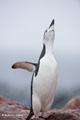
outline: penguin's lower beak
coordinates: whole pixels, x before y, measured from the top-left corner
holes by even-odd
[[[49,27],[50,28],[53,24],[54,26],[54,19],[53,19]]]

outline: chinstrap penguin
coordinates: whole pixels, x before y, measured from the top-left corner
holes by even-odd
[[[31,84],[31,105],[30,112],[27,118],[26,119],[26,120],[30,120],[33,115],[35,115],[35,120],[37,117],[39,112],[42,112],[42,114],[50,109],[51,106],[53,102],[54,98],[55,90],[56,90],[57,80],[58,73],[57,72],[57,65],[53,52],[53,44],[55,35],[54,26],[54,21],[53,19],[50,25],[45,31],[43,37],[43,48],[37,64],[36,63],[26,62],[18,62],[14,64],[13,64],[12,68],[20,68],[25,69],[31,72],[33,72]]]

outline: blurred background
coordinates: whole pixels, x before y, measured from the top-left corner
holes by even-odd
[[[58,79],[57,90],[56,90],[54,102],[52,108],[63,108],[69,99],[73,98],[72,97],[80,95],[80,0],[39,0],[41,1],[33,0],[35,1],[29,0],[0,0],[0,95],[11,99],[21,103],[30,107],[30,87],[32,75],[33,74],[25,70],[19,70],[21,69],[14,70],[11,68],[12,64],[18,61],[27,61],[36,63],[38,60],[43,44],[43,34],[45,30],[50,24],[53,18],[54,20],[55,18],[55,35],[54,50],[54,54],[57,61],[58,67]]]

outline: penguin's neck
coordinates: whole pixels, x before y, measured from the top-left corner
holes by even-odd
[[[53,54],[53,41],[48,41],[44,43],[45,46],[45,50],[46,54],[50,55]]]

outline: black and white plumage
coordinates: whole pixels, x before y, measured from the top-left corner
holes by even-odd
[[[32,116],[33,115],[37,116],[39,112],[43,112],[42,113],[50,109],[51,106],[53,102],[57,83],[57,64],[53,54],[53,45],[55,33],[54,30],[54,20],[53,20],[50,25],[48,29],[46,29],[45,33],[44,31],[43,42],[43,48],[37,64],[28,62],[18,62],[13,65],[12,68],[20,68],[25,69],[31,72],[33,72],[33,74],[31,84],[31,106],[30,113],[26,119],[27,120],[29,120]]]

